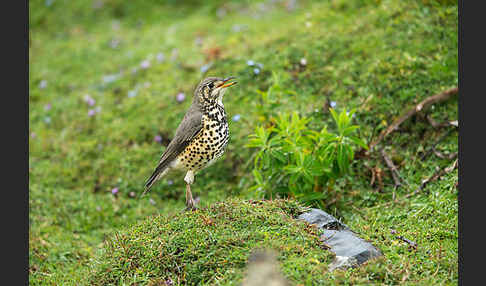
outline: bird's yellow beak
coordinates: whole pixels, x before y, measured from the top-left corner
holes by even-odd
[[[223,81],[219,87],[222,88],[226,88],[236,84],[238,82],[228,82],[231,80],[235,78],[236,77],[231,76],[227,78],[223,80]]]

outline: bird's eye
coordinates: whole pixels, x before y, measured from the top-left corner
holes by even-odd
[[[210,85],[208,85],[211,90],[214,86],[214,83],[212,82],[210,83],[208,84]]]

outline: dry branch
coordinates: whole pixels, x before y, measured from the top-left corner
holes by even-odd
[[[448,99],[452,96],[458,93],[458,88],[456,87],[451,89],[450,89],[438,94],[429,97],[424,100],[408,111],[397,119],[385,130],[379,135],[377,139],[370,143],[369,148],[369,152],[388,135],[392,132],[397,129],[399,125],[412,116],[423,110],[427,108],[431,105],[438,102],[444,101]]]
[[[383,148],[381,151],[381,154],[384,160],[391,172],[395,185],[395,187],[399,187],[401,184],[400,176],[396,167],[393,162],[389,157],[384,150]]]
[[[430,177],[422,181],[421,185],[420,186],[415,192],[416,193],[425,188],[427,184],[431,182],[436,180],[442,176],[448,173],[449,173],[458,167],[458,159],[456,159],[454,163],[451,166],[440,169],[436,172]]]

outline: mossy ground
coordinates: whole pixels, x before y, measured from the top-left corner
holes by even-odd
[[[255,126],[265,124],[279,111],[295,111],[312,118],[312,128],[319,128],[332,122],[324,107],[326,100],[336,102],[336,110],[357,108],[356,120],[363,138],[375,137],[407,108],[429,96],[457,85],[457,1],[358,1],[294,1],[254,1],[185,1],[183,5],[173,1],[30,1],[29,73],[29,272],[31,285],[76,285],[85,280],[86,267],[103,246],[103,241],[118,231],[140,223],[151,216],[177,214],[184,206],[184,188],[182,177],[174,176],[160,183],[145,197],[140,197],[142,186],[189,105],[193,87],[204,76],[236,75],[240,84],[225,95],[225,105],[230,117],[231,140],[223,159],[198,175],[193,190],[205,207],[232,197],[259,199],[256,194],[247,192],[252,183],[252,150],[244,147]],[[395,189],[391,176],[378,153],[355,163],[353,174],[337,183],[326,201],[327,211],[340,218],[363,237],[369,239],[384,252],[385,259],[358,269],[322,275],[331,283],[437,285],[457,284],[457,171],[448,174],[414,196],[406,196],[437,170],[453,163],[432,154],[420,159],[448,128],[432,128],[424,117],[417,116],[404,123],[382,143],[408,183]],[[426,113],[436,121],[457,120],[457,99],[432,106]],[[280,82],[289,92],[275,95],[270,104],[263,104],[257,90],[266,90],[272,83],[274,73],[278,73]],[[457,152],[457,131],[453,130],[435,148],[444,153]],[[371,167],[383,170],[383,187],[378,191],[377,181],[371,186]],[[410,250],[407,244],[397,239],[392,230],[418,243],[418,250]],[[184,92],[187,98],[179,103],[175,95]],[[263,67],[247,65],[250,59]],[[161,143],[153,140],[157,134],[162,137]],[[85,100],[87,94],[96,102]],[[307,65],[300,64],[302,58],[306,59]]]
[[[295,219],[297,214],[303,212],[301,207],[294,202],[281,200],[267,201],[252,201],[228,200],[194,212],[187,212],[166,216],[159,215],[152,217],[137,225],[117,234],[108,240],[104,253],[98,257],[88,285],[150,284],[159,281],[172,281],[176,284],[191,285],[237,285],[241,282],[249,255],[252,250],[268,248],[273,249],[279,253],[279,259],[283,264],[284,274],[293,281],[315,285],[324,283],[323,274],[333,256],[329,251],[323,251],[317,228]]]

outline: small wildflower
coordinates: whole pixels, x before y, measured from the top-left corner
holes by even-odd
[[[134,198],[136,196],[135,191],[134,193],[133,191],[129,193],[129,197]]]
[[[305,23],[305,24],[307,28],[308,28],[312,27],[312,23],[308,21]]]
[[[203,44],[203,39],[201,37],[197,36],[195,39],[195,44],[198,46],[202,46]]]
[[[158,53],[156,57],[157,61],[159,62],[163,62],[165,58],[165,55],[162,53]]]
[[[103,76],[103,82],[107,84],[115,81],[118,79],[118,75],[114,74],[110,75]]]
[[[46,117],[45,116],[44,121],[46,124],[50,124],[51,122],[51,118],[50,117]]]
[[[31,132],[30,136],[31,134],[31,138],[36,138],[37,134],[35,132]]]
[[[250,60],[248,60],[247,63],[248,66],[253,66],[254,65],[254,61]]]
[[[91,117],[95,115],[96,113],[97,112],[93,109],[89,109],[88,112],[88,116]]]
[[[233,116],[232,120],[236,122],[240,120],[241,116],[240,114],[237,114]]]
[[[335,101],[331,101],[330,104],[330,105],[333,109],[337,104]]]
[[[42,89],[46,88],[47,86],[47,81],[46,80],[42,80],[39,85],[39,88]]]
[[[111,192],[113,195],[116,195],[119,191],[120,190],[116,187],[112,189]]]
[[[157,135],[154,137],[154,141],[159,142],[157,143],[161,143],[162,139],[163,138],[159,135]]]
[[[142,69],[146,69],[150,67],[151,64],[149,60],[145,60],[141,62],[140,66]]]
[[[96,206],[96,210],[99,211],[101,211],[101,207],[100,206]]]
[[[136,89],[128,91],[128,97],[131,98],[137,96],[137,90]]]
[[[174,61],[177,59],[178,55],[178,50],[175,48],[174,47],[171,53],[171,60]]]
[[[120,44],[120,40],[115,38],[116,39],[112,39],[110,42],[110,46],[112,49],[116,49],[119,45]]]
[[[258,68],[256,68],[252,71],[254,71],[254,74],[258,75],[260,73],[260,69]]]
[[[44,106],[44,110],[46,111],[50,110],[52,106],[51,103],[49,103]]]
[[[179,101],[179,103],[184,101],[185,99],[185,94],[181,92],[177,94],[176,99],[178,103]]]
[[[96,101],[89,95],[87,95],[89,94],[85,95],[84,100],[89,106],[91,106],[95,105]]]
[[[120,22],[118,21],[113,21],[112,24],[112,29],[115,30],[119,30],[120,28]]]
[[[167,183],[168,185],[172,185],[173,183],[173,181],[172,180],[168,180]]]
[[[212,65],[212,63],[210,63],[203,65],[200,69],[201,73],[203,73],[207,72]]]
[[[150,204],[155,205],[156,203],[151,197],[149,200]]]
[[[300,63],[302,66],[306,66],[307,64],[307,60],[304,58],[303,57],[300,61]]]

